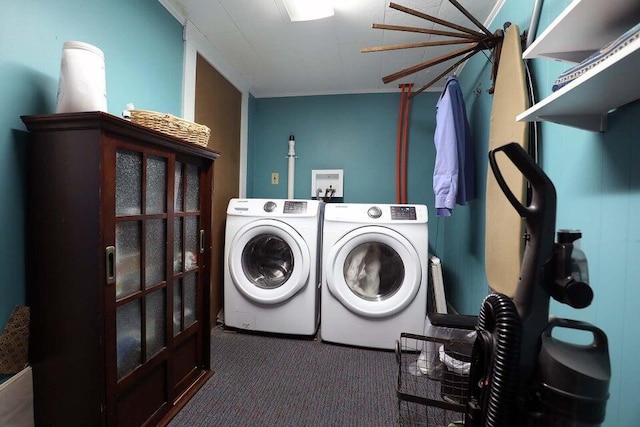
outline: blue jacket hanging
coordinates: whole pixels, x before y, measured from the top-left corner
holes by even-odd
[[[476,197],[475,180],[475,160],[473,150],[473,143],[470,133],[464,100],[456,76],[450,76],[447,80],[445,87],[436,107],[436,128],[434,136],[436,155],[433,179],[433,187],[435,195],[436,216],[451,216],[451,212],[456,205],[463,205]]]

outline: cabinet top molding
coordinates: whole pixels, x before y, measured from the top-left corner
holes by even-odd
[[[193,144],[180,139],[131,122],[105,112],[95,111],[93,112],[86,112],[40,115],[20,116],[30,132],[81,130],[99,129],[119,135],[132,138],[143,138],[149,142],[162,147],[169,147],[179,152],[215,160],[221,154],[214,150]]]

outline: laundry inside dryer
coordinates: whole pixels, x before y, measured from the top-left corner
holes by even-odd
[[[358,245],[347,257],[344,266],[344,275],[347,285],[356,295],[369,300],[379,300],[388,298],[396,293],[404,281],[404,269],[401,258],[395,250],[386,244],[377,242],[369,242]]]

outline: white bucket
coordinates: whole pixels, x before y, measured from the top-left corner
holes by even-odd
[[[105,65],[103,52],[95,46],[86,43],[75,41],[66,41],[63,46],[58,92],[57,96],[56,113],[80,112],[85,111],[107,111],[106,86]]]

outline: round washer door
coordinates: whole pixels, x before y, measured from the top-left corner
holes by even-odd
[[[252,222],[242,227],[234,236],[229,253],[228,266],[231,278],[239,291],[247,298],[257,303],[270,304],[277,304],[290,298],[306,285],[310,274],[310,252],[307,244],[297,231],[288,224],[276,220],[264,219]]]
[[[362,316],[375,318],[386,317],[400,312],[412,302],[419,289],[422,279],[420,259],[413,245],[401,234],[391,229],[377,226],[366,226],[351,231],[335,243],[330,250],[324,268],[328,289],[347,309]]]

